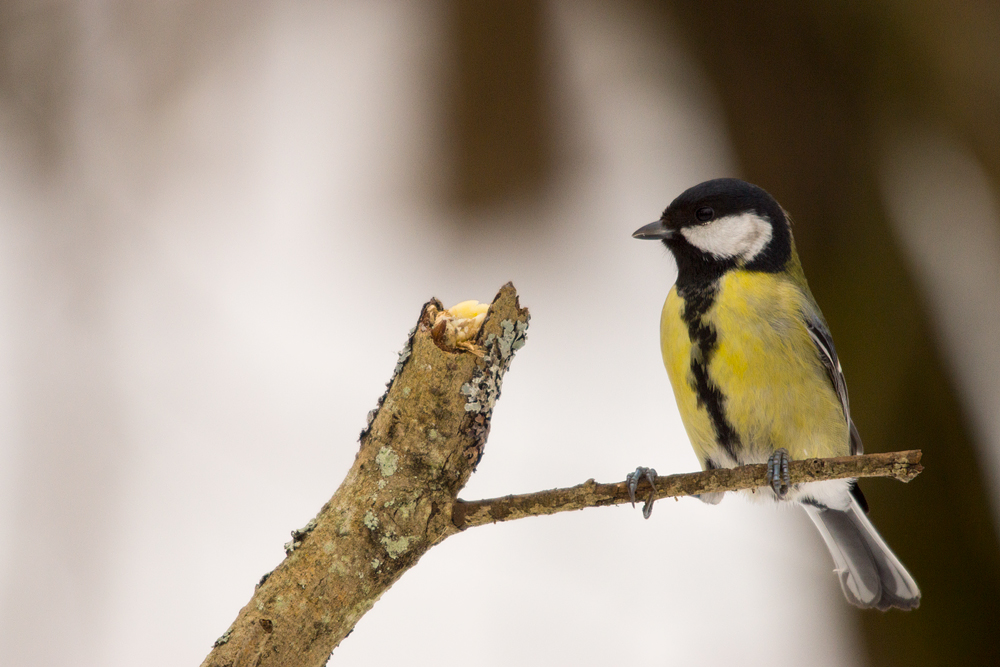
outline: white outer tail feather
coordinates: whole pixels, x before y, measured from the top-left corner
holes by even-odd
[[[863,608],[876,608],[884,610],[894,607],[905,609],[916,608],[919,604],[920,592],[915,582],[875,529],[856,500],[852,496],[850,506],[845,510],[828,509],[808,504],[802,505],[819,530],[835,562],[835,569],[846,597],[851,603]]]

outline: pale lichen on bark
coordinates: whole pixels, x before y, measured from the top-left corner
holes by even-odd
[[[471,380],[463,385],[460,390],[466,397],[464,408],[470,419],[469,428],[476,444],[467,454],[472,460],[473,469],[482,457],[483,448],[487,439],[493,410],[499,397],[503,377],[509,367],[514,353],[523,346],[530,317],[526,312],[524,320],[518,321],[507,319],[500,322],[501,333],[489,332],[482,344],[485,352],[482,358],[482,363],[475,371]]]
[[[339,489],[307,527],[293,532],[285,560],[259,584],[251,600],[203,663],[207,666],[250,665],[322,665],[363,614],[429,547],[455,532],[451,508],[481,455],[503,378],[515,350],[523,341],[529,312],[520,307],[514,287],[508,283],[498,293],[474,337],[466,338],[476,329],[463,319],[457,327],[438,326],[440,332],[458,331],[454,336],[434,335],[434,325],[451,316],[436,299],[427,303],[399,356],[393,375],[361,435],[358,456]]]

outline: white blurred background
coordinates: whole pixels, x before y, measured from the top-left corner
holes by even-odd
[[[5,41],[9,72],[50,52],[64,60],[53,121],[34,119],[30,106],[50,94],[24,71],[0,111],[0,648],[7,665],[197,665],[250,597],[257,579],[282,561],[289,531],[306,523],[335,490],[357,452],[357,436],[395,364],[396,354],[427,298],[488,300],[510,279],[533,314],[527,342],[508,373],[484,459],[461,497],[472,499],[574,484],[589,478],[614,482],[641,463],[665,473],[696,470],[658,354],[659,308],[675,274],[664,249],[629,238],[686,187],[710,177],[740,174],[719,101],[702,67],[642,5],[557,0],[542,5],[544,84],[554,146],[551,184],[541,196],[512,196],[475,211],[449,203],[447,97],[451,51],[447,3],[334,2],[194,4],[167,0],[153,3],[12,4]],[[631,508],[610,508],[473,529],[434,548],[388,592],[333,654],[332,664],[498,665],[607,664],[857,665],[866,662],[859,628],[839,591],[826,550],[801,512],[764,509],[733,497],[713,508],[692,500],[658,503],[650,521]],[[975,160],[947,140],[918,129],[901,135],[885,153],[882,188],[912,262],[940,309],[937,330],[978,434],[984,469],[998,479],[996,332],[1000,243],[990,187],[965,177],[955,188],[907,151],[941,150],[977,174]],[[912,185],[919,177],[944,189],[977,187],[979,229],[950,249],[960,257],[977,248],[988,279],[946,282],[952,271],[936,259],[934,217],[911,237]],[[961,319],[978,306],[953,307],[971,285],[982,285],[972,303],[986,306],[979,328]]]

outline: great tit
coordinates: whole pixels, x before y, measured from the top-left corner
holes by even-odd
[[[662,241],[676,260],[678,276],[663,305],[660,328],[661,351],[683,423],[703,469],[767,463],[770,486],[756,491],[754,497],[799,502],[818,528],[835,561],[835,570],[847,600],[860,608],[912,609],[920,605],[919,587],[867,519],[867,504],[854,480],[836,480],[789,486],[788,460],[862,454],[862,442],[851,419],[846,384],[828,326],[809,289],[792,238],[789,217],[773,197],[759,187],[736,179],[725,178],[706,181],[685,191],[671,203],[658,220],[635,231],[633,238]],[[701,499],[716,504],[723,494],[711,494]],[[634,490],[637,476],[629,476]]]

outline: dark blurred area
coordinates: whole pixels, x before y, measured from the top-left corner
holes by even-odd
[[[955,139],[980,163],[996,198],[1000,186],[1000,4],[986,0],[849,3],[831,1],[752,3],[718,0],[659,2],[636,0],[633,8],[657,23],[664,39],[677,40],[702,70],[721,107],[739,167],[737,175],[768,189],[795,218],[797,243],[812,288],[833,330],[851,391],[852,411],[868,452],[923,449],[925,472],[909,486],[882,482],[863,484],[876,525],[922,587],[921,609],[913,613],[854,613],[869,665],[1000,665],[1000,646],[995,635],[1000,612],[1000,551],[993,503],[997,481],[984,472],[982,451],[995,444],[979,442],[932,321],[930,296],[922,293],[892,228],[880,183],[887,147],[908,126],[928,127]],[[445,183],[439,204],[459,208],[470,221],[510,202],[543,200],[560,168],[554,112],[546,82],[551,75],[544,4],[447,0],[434,6],[443,19],[447,57],[441,107]],[[77,121],[70,110],[78,93],[72,44],[90,37],[84,14],[69,2],[0,1],[0,102],[2,130],[41,181],[59,186],[74,181],[68,126]],[[149,106],[151,116],[205,56],[253,30],[254,19],[274,9],[269,3],[212,2],[111,3],[103,9],[141,62],[121,61],[119,75],[135,79],[135,104]],[[96,450],[114,453],[114,405],[96,406],[79,420],[107,412],[109,437]],[[103,490],[118,484],[112,472],[91,460],[105,474],[92,482]],[[100,373],[86,367],[76,370],[100,385]],[[795,628],[775,628],[775,651],[781,651],[780,636]],[[40,379],[39,396],[60,380]],[[103,334],[96,323],[90,333],[98,342]],[[85,238],[101,252],[102,239]],[[84,551],[83,557],[97,561],[100,553]]]
[[[932,333],[925,302],[892,235],[877,183],[884,145],[900,124],[918,122],[940,128],[968,146],[989,172],[994,193],[1000,192],[1000,7],[989,1],[946,3],[938,0],[882,3],[798,2],[754,3],[709,0],[694,2],[648,2],[645,9],[660,17],[703,66],[722,104],[743,177],[768,189],[799,221],[796,237],[810,283],[829,320],[847,368],[856,419],[869,452],[917,448],[924,450],[927,470],[914,485],[864,484],[880,529],[917,577],[925,596],[918,614],[856,613],[870,665],[1000,664],[1000,647],[994,636],[1000,612],[1000,548],[990,506],[989,481],[983,477],[967,420]],[[504,30],[495,29],[499,3],[456,3],[460,75],[457,169],[470,175],[456,186],[457,199],[473,206],[489,206],[499,193],[544,187],[545,106],[534,83],[545,69],[534,12],[518,2],[505,9]],[[512,132],[510,116],[489,114],[490,84],[510,81],[512,69],[522,74],[524,97],[502,107],[521,113]],[[520,26],[518,58],[507,51],[484,59],[483,50]],[[505,153],[488,148],[502,143]],[[501,36],[482,40],[487,31]]]
[[[38,3],[14,0],[0,3],[0,89],[8,117],[4,120],[8,135],[21,137],[28,143],[27,154],[43,165],[54,167],[62,156],[61,151],[65,136],[60,136],[60,130],[68,120],[70,90],[71,42],[77,38],[72,14],[65,3]]]
[[[900,124],[917,121],[941,128],[969,147],[989,172],[993,193],[1000,192],[1000,5],[992,2],[890,2],[886,3],[784,2],[758,4],[710,1],[664,3],[661,7],[716,84],[744,176],[771,191],[799,223],[796,237],[812,288],[830,322],[847,370],[854,408],[867,452],[919,448],[925,452],[926,471],[913,486],[865,484],[877,524],[920,582],[924,597],[918,614],[857,614],[871,665],[1000,664],[1000,647],[994,637],[1000,612],[1000,554],[987,480],[982,475],[970,428],[931,330],[927,308],[892,235],[877,185],[883,145]]]
[[[450,147],[448,198],[458,209],[470,212],[500,205],[513,199],[530,199],[542,195],[549,184],[554,165],[551,111],[545,83],[548,72],[543,24],[544,10],[540,3],[523,0],[507,2],[469,2],[450,0],[446,5],[454,58],[450,64],[452,84],[448,91],[448,129],[444,132]]]

